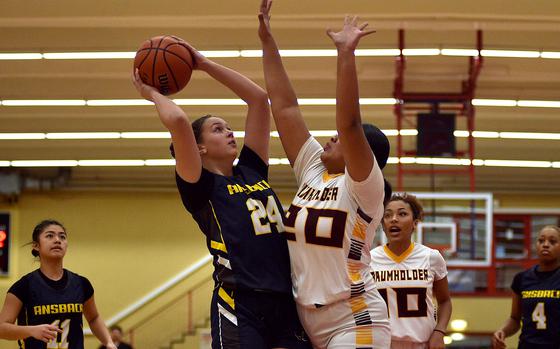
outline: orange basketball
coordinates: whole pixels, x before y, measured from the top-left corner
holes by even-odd
[[[165,35],[154,37],[144,42],[137,51],[134,61],[134,69],[138,68],[140,77],[144,83],[156,88],[164,95],[168,95],[176,93],[183,89],[187,84],[191,77],[193,66],[193,58],[184,40],[178,37]]]

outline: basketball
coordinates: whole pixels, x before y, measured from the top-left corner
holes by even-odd
[[[191,77],[193,66],[193,59],[189,49],[185,41],[178,37],[166,35],[154,37],[144,42],[137,51],[134,61],[134,69],[138,69],[140,77],[144,83],[154,87],[164,95],[169,95],[177,93],[185,87],[189,81]]]

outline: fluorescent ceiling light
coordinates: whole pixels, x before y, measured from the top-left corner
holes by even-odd
[[[314,137],[332,137],[337,134],[337,131],[335,130],[314,130],[309,133]]]
[[[178,105],[200,106],[215,105],[230,106],[243,105],[247,105],[244,101],[240,99],[174,99],[173,101]]]
[[[138,166],[173,166],[176,162],[172,159],[151,159],[147,160],[135,159],[121,159],[119,160],[31,160],[0,161],[0,167],[72,167],[76,166],[93,167],[115,167]],[[476,166],[499,167],[550,168],[560,168],[560,161],[551,162],[547,161],[517,160],[491,160],[474,159],[472,164]],[[444,158],[401,157],[400,159],[395,157],[389,157],[388,163],[393,164],[399,163],[406,164],[431,165],[451,165],[466,166],[470,165],[470,159]],[[269,165],[289,165],[288,158],[270,158]]]
[[[85,106],[87,101],[83,100],[3,100],[2,103],[3,106]]]
[[[136,52],[131,51],[127,52],[57,52],[35,53],[0,53],[0,60],[25,60],[36,59],[73,60],[90,59],[131,59],[135,57]],[[474,49],[452,49],[422,48],[416,48],[412,49],[403,49],[403,55],[408,56],[434,56],[438,55],[453,56],[478,56],[478,50]],[[556,52],[546,51],[542,52],[538,51],[496,50],[482,50],[481,55],[489,57],[540,58],[538,57],[560,59],[560,52]],[[212,58],[232,58],[245,57],[250,58],[262,57],[262,50],[202,50],[201,53],[207,57]],[[279,50],[282,57],[328,57],[337,56],[336,49],[290,49],[288,50]],[[399,49],[357,49],[355,52],[356,56],[397,56],[401,53]]]
[[[468,131],[460,130],[455,130],[454,132],[454,136],[456,137],[460,137],[464,138],[469,136],[469,132]]]
[[[0,140],[17,140],[72,139],[130,139],[171,139],[170,132],[65,132],[57,133],[0,133]],[[473,131],[473,138],[492,138],[515,139],[538,140],[560,140],[560,133],[515,132],[477,131]],[[335,130],[310,130],[311,135],[315,137],[331,137],[338,132]],[[416,129],[400,129],[401,136],[417,136],[418,132]],[[454,137],[465,138],[469,136],[469,132],[465,130],[454,130]],[[382,132],[389,137],[397,136],[399,132],[395,129],[383,129]],[[234,137],[238,138],[242,138],[246,135],[244,131],[234,131]],[[269,135],[273,138],[279,138],[278,131],[271,131]]]
[[[0,133],[0,140],[29,140],[44,139],[46,138],[46,134],[42,133]]]
[[[87,106],[137,106],[154,105],[154,103],[150,101],[143,99],[106,99],[104,100],[87,100],[86,103]]]
[[[361,105],[393,105],[397,103],[397,100],[394,98],[360,98],[359,101]]]
[[[483,131],[473,131],[473,137],[478,138],[499,138],[500,135],[499,132]],[[468,134],[468,131],[467,132]]]
[[[11,166],[14,167],[74,167],[78,165],[78,162],[74,160],[18,160],[14,161],[11,161]]]
[[[21,106],[88,106],[92,107],[113,106],[146,106],[153,105],[153,103],[144,99],[105,99],[103,100],[6,100],[0,101],[0,105],[8,107]],[[482,99],[473,99],[472,102],[474,106],[529,107],[537,107],[560,108],[560,101],[522,100]],[[243,100],[239,99],[174,99],[173,101],[178,105],[201,106],[210,106],[214,105],[225,106],[242,106],[247,104]],[[336,105],[336,98],[300,98],[298,101],[300,105],[317,105],[319,106]],[[360,98],[360,105],[395,105],[398,101],[393,98]]]
[[[128,139],[170,139],[171,137],[170,133],[168,132],[121,132],[120,134],[121,138]]]
[[[400,133],[401,136],[416,136],[418,133],[419,132],[415,129],[401,129],[399,133]]]
[[[477,56],[478,54],[478,50],[474,49],[441,49],[441,55],[450,56]]]
[[[269,165],[290,165],[289,160],[286,158],[270,158],[269,161]]]
[[[336,99],[334,98],[298,98],[298,103],[301,105],[336,105]]]
[[[337,57],[337,49],[300,49],[298,50],[279,50],[280,55],[283,57]]]
[[[0,53],[0,60],[33,60],[42,59],[42,54],[40,53]]]
[[[43,53],[42,55],[44,59],[63,60],[69,60],[92,59],[131,59],[135,57],[136,52],[62,52],[58,53]]]
[[[433,56],[438,55],[441,53],[440,49],[430,48],[426,48],[428,49],[404,49],[403,51],[403,55],[408,56]]]
[[[253,58],[262,57],[262,50],[241,50],[240,52],[240,56],[242,57]]]
[[[521,58],[536,58],[540,57],[540,51],[525,51],[503,50],[481,50],[481,55],[485,57],[498,57]]]
[[[241,51],[237,50],[215,50],[213,51],[200,51],[201,54],[209,58],[231,58],[240,57],[241,55]]]
[[[176,162],[175,159],[147,159],[149,160],[145,160],[145,165],[148,166],[175,166]]]
[[[553,108],[560,108],[560,101],[548,101],[528,100],[521,100],[517,101],[517,106],[522,107],[534,107]]]
[[[78,132],[76,133],[47,133],[46,136],[47,139],[61,139],[59,140],[66,139],[64,140],[73,139],[116,139],[120,138],[120,132]]]
[[[356,49],[355,52],[355,56],[396,56],[400,55],[400,50],[398,49]]]
[[[548,161],[542,161],[520,160],[497,160],[491,159],[493,160],[484,160],[484,166],[497,167],[526,167],[545,168],[552,167],[552,162]]]
[[[419,157],[418,159],[417,157],[415,163],[418,164],[440,165],[453,165],[451,166],[464,165],[462,166],[470,165],[471,161],[469,159],[447,158],[425,158]]]
[[[116,166],[144,166],[144,160],[133,160],[124,159],[120,160],[79,160],[78,163],[79,166],[89,167],[94,166],[109,166],[107,167]]]
[[[523,139],[549,140],[560,140],[560,133],[545,133],[523,132],[500,132],[500,138]]]
[[[541,52],[541,58],[556,59],[560,59],[560,52]]]
[[[517,101],[516,100],[512,100],[490,99],[473,99],[471,103],[475,106],[498,106],[513,107],[517,105]]]

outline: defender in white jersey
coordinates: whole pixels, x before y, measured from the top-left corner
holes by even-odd
[[[300,112],[295,94],[286,74],[269,26],[270,0],[263,0],[261,6],[259,34],[262,42],[265,77],[274,117],[284,149],[295,171],[299,188],[284,221],[290,250],[293,289],[301,321],[314,346],[318,348],[389,348],[390,332],[385,304],[375,288],[369,269],[370,251],[375,229],[383,214],[384,184],[381,168],[385,166],[389,152],[389,143],[385,135],[377,128],[369,124],[362,126],[360,114],[358,87],[354,51],[361,37],[373,32],[365,29],[367,24],[358,25],[356,17],[347,17],[341,32],[327,31],[338,50],[336,123],[338,134],[329,141],[324,148],[310,135]]]
[[[411,236],[418,223],[422,218],[423,212],[422,207],[413,195],[407,194],[394,194],[386,205],[382,222],[385,233],[388,239],[388,244],[376,247],[371,253],[371,272],[378,290],[387,304],[392,333],[391,349],[405,349],[444,348],[443,338],[451,313],[451,303],[448,288],[446,263],[439,251],[411,242]],[[434,311],[433,296],[438,300],[437,317]]]

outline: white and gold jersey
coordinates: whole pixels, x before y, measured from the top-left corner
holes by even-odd
[[[406,251],[399,256],[395,255],[386,246],[379,246],[371,251],[371,271],[378,290],[387,303],[393,340],[423,343],[428,341],[436,324],[434,305],[432,298],[433,294],[433,283],[447,276],[447,270],[445,261],[439,251],[430,248],[420,244],[412,243]]]
[[[285,225],[290,253],[294,296],[298,304],[307,307],[325,305],[360,294],[375,287],[369,269],[370,251],[376,228],[381,219],[383,212],[384,184],[382,174],[376,162],[368,178],[361,182],[354,182],[348,173],[337,175],[329,175],[320,158],[323,151],[322,146],[311,136],[301,148],[294,165],[294,169],[298,183],[299,189],[286,215]]]

